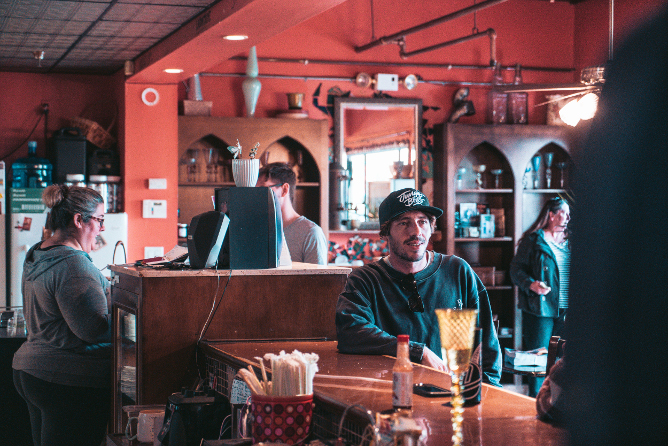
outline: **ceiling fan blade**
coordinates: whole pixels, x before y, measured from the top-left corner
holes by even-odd
[[[594,84],[588,85],[577,83],[572,84],[533,84],[511,85],[503,86],[502,91],[507,92],[529,92],[552,91],[587,91],[596,89],[598,86]]]

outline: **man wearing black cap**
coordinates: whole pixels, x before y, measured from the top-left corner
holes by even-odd
[[[482,328],[483,381],[499,386],[501,371],[501,354],[498,339],[493,327],[491,310],[487,291],[478,277],[464,260],[427,250],[427,245],[435,227],[435,220],[443,214],[441,209],[430,206],[427,198],[419,191],[409,188],[391,193],[379,206],[380,235],[389,245],[389,256],[356,269],[351,273],[337,303],[336,317],[338,348],[341,353],[396,355],[397,335],[408,334],[410,338],[410,356],[412,361],[445,371],[447,367],[442,359],[438,321],[434,311],[438,308],[474,308],[479,310],[478,326]]]

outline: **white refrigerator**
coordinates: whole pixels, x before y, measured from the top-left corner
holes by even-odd
[[[9,234],[9,263],[8,267],[9,297],[8,305],[19,306],[23,305],[21,286],[23,264],[27,252],[33,245],[41,240],[46,221],[48,208],[39,213],[14,212],[20,208],[12,204],[12,212],[9,216],[9,226],[7,230]],[[108,264],[121,264],[126,262],[128,216],[124,213],[116,213],[114,214],[105,214],[104,230],[98,235],[96,249],[89,254],[95,266],[102,271],[105,276],[109,277]]]

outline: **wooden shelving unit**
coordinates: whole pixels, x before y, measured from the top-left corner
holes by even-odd
[[[566,162],[571,165],[576,146],[576,134],[569,128],[557,126],[521,125],[474,125],[446,123],[435,127],[434,174],[434,204],[444,209],[444,215],[439,221],[439,228],[443,234],[442,239],[434,245],[438,251],[464,258],[473,266],[492,267],[506,273],[504,283],[486,287],[489,293],[492,312],[498,316],[501,326],[513,334],[500,336],[501,347],[522,348],[522,327],[521,312],[517,308],[517,290],[510,282],[509,267],[521,235],[535,219],[545,201],[556,195],[568,192],[566,188],[545,188],[545,168],[542,162],[539,174],[542,180],[537,189],[532,188],[532,176],[526,181],[528,189],[524,188],[523,178],[533,156],[550,152],[554,153],[552,185],[560,186],[560,171],[555,167],[557,162]],[[485,204],[491,209],[503,209],[505,220],[504,233],[491,238],[467,237],[455,237],[455,215],[461,203]],[[472,166],[485,164],[482,187],[477,189]],[[491,169],[502,169],[499,188],[489,188],[495,184]],[[465,177],[456,189],[459,168],[466,168]]]
[[[218,150],[219,157],[218,170],[224,172],[221,181],[215,182],[196,181],[188,182],[182,173],[186,166],[180,165],[179,194],[179,223],[189,224],[193,216],[213,209],[211,198],[216,187],[233,187],[231,168],[232,154],[227,150],[227,146],[235,145],[238,139],[243,149],[242,158],[247,158],[249,150],[259,141],[260,145],[256,157],[262,159],[267,154],[269,162],[287,162],[291,164],[299,164],[303,177],[297,184],[294,204],[296,211],[320,225],[327,236],[328,232],[329,186],[329,141],[328,137],[329,125],[327,120],[281,118],[234,118],[199,116],[179,116],[179,161],[189,148],[201,148],[212,147]]]

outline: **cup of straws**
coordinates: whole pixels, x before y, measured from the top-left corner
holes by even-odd
[[[252,436],[254,442],[296,444],[304,442],[310,434],[313,411],[313,379],[318,370],[317,363],[319,358],[317,354],[305,354],[296,350],[289,354],[282,350],[278,355],[269,353],[262,358],[258,357],[261,380],[257,376],[252,366],[239,370],[238,374],[246,383],[251,391],[251,410],[253,431]],[[269,361],[269,370],[265,365],[265,361]]]

